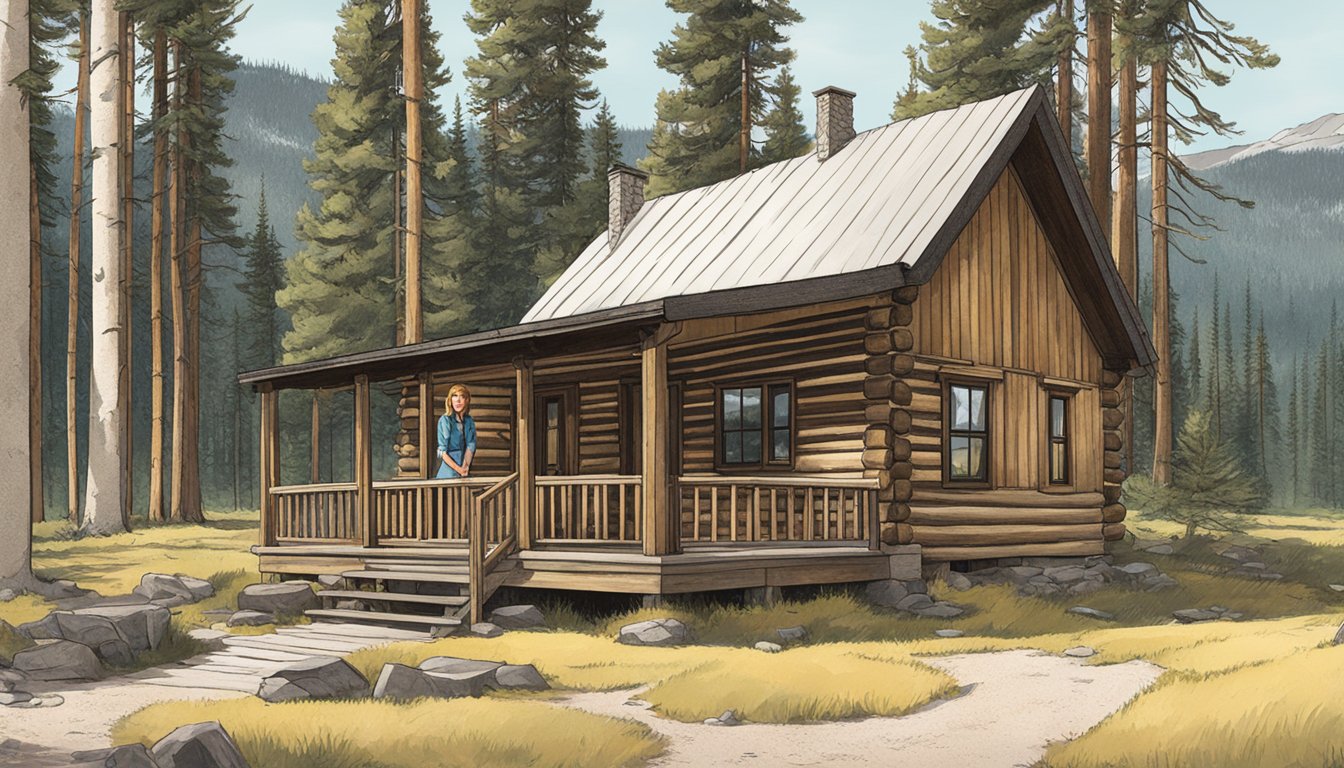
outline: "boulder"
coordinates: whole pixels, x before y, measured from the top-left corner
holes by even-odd
[[[491,612],[489,616],[489,622],[508,630],[540,628],[545,628],[545,618],[539,609],[532,605],[514,605],[499,608]]]
[[[486,672],[492,673],[504,666],[503,662],[480,660],[443,656],[436,656],[423,660],[419,666],[422,671],[449,674],[472,674]]]
[[[533,665],[510,665],[506,664],[495,670],[495,678],[499,688],[509,690],[523,690],[536,691],[547,690],[551,687]]]
[[[1086,646],[1077,646],[1065,650],[1064,655],[1069,657],[1078,658],[1089,658],[1097,654],[1093,648]]]
[[[17,598],[18,594],[15,590],[6,588],[7,589],[0,589],[0,603],[9,602]]]
[[[53,681],[63,681],[67,680],[82,681],[102,679],[103,670],[96,654],[87,646],[66,640],[41,641],[37,646],[18,652],[13,659],[13,668],[34,680]]]
[[[776,634],[782,643],[797,643],[806,641],[809,635],[806,629],[800,625],[795,627],[781,628],[776,630]]]
[[[1116,618],[1113,614],[1103,611],[1085,606],[1075,606],[1067,609],[1067,613],[1084,616],[1104,621],[1111,621]]]
[[[894,607],[900,601],[908,597],[910,593],[905,582],[894,580],[883,580],[867,583],[865,594],[867,601],[876,605],[888,607]]]
[[[776,643],[765,641],[760,641],[755,644],[754,649],[769,653],[778,653],[783,650],[782,646]]]
[[[67,640],[92,648],[100,659],[109,664],[125,666],[131,664],[135,657],[135,650],[113,622],[104,617],[86,614],[82,610],[77,612],[55,611],[40,620],[20,625],[19,631],[34,640]]]
[[[964,631],[955,629],[941,629],[935,630],[934,634],[938,637],[943,638],[959,638],[964,636]]]
[[[136,653],[158,648],[169,629],[172,613],[166,608],[154,605],[123,605],[119,606],[99,606],[77,610],[74,614],[99,617],[110,621]]]
[[[1223,616],[1220,612],[1208,609],[1184,609],[1175,611],[1171,614],[1176,618],[1178,622],[1185,624],[1215,620]]]
[[[917,611],[932,606],[935,602],[926,594],[911,594],[896,603],[893,607],[898,610],[910,612]]]
[[[289,581],[272,584],[255,584],[245,587],[238,597],[238,609],[243,610],[250,610],[277,615],[297,616],[307,610],[320,608],[320,600],[312,588],[312,583],[305,581]]]
[[[154,745],[149,752],[159,768],[250,768],[238,748],[219,722],[213,721],[179,727]]]
[[[1082,580],[1087,576],[1085,568],[1078,566],[1062,566],[1064,567],[1048,568],[1044,569],[1043,575],[1062,585],[1071,584]]]
[[[1028,580],[1043,575],[1044,569],[1040,567],[1023,565],[1021,566],[1013,566],[1003,569],[1004,573],[1012,580],[1016,581],[1021,580]]]
[[[418,698],[442,696],[433,678],[422,670],[396,663],[385,663],[372,690],[372,698],[379,699],[409,700]]]
[[[418,669],[398,664],[385,664],[373,689],[373,698],[409,699],[421,697],[452,698],[481,696],[488,690],[500,687],[496,673],[505,666],[501,662],[480,661],[447,657],[435,657],[424,661]],[[510,672],[510,682],[527,682]]]
[[[131,744],[105,749],[73,753],[72,759],[80,764],[86,764],[100,768],[160,768],[159,764],[154,760],[147,749],[141,744]]]
[[[915,610],[916,615],[926,618],[955,618],[964,615],[967,610],[950,602],[940,601],[925,608]]]
[[[201,600],[214,595],[214,587],[207,581],[188,576],[147,573],[142,576],[141,582],[132,592],[151,601],[176,602],[183,604]]]
[[[27,681],[27,676],[20,672],[15,671],[11,669],[0,669],[0,692],[7,692],[13,690],[17,686]]]
[[[25,704],[33,699],[33,694],[19,690],[13,690],[11,691],[0,691],[0,705],[7,706],[11,706],[19,704]]]
[[[957,591],[965,591],[971,589],[973,584],[967,576],[959,572],[951,571],[944,575],[944,580],[948,587]]]
[[[194,601],[199,601],[211,597],[215,594],[215,590],[213,586],[209,581],[186,575],[179,574],[177,577],[190,593]]]
[[[619,631],[618,642],[629,645],[666,647],[687,644],[691,638],[690,629],[683,623],[675,619],[666,618],[646,621],[623,626]]]
[[[485,638],[493,638],[501,636],[504,632],[503,628],[491,622],[480,622],[470,625],[469,632],[475,636]]]
[[[300,699],[320,699],[351,698],[366,695],[369,690],[369,684],[353,667],[342,659],[331,657],[320,657],[294,663],[279,670],[262,680],[257,696],[269,702],[276,702]]]
[[[231,614],[226,623],[228,627],[245,626],[260,626],[275,623],[275,617],[270,614],[251,610],[241,610]]]

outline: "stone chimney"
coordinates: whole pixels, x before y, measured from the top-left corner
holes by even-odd
[[[635,217],[644,203],[644,191],[648,178],[648,174],[634,168],[618,163],[609,170],[609,250],[614,250],[628,225]]]
[[[816,144],[818,159],[823,161],[836,154],[848,144],[856,135],[853,118],[853,103],[856,93],[833,86],[829,86],[814,92],[817,102],[817,119]]]

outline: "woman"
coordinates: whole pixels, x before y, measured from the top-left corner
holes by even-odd
[[[446,413],[439,419],[437,427],[438,453],[442,462],[435,478],[440,479],[467,477],[476,447],[476,429],[474,421],[469,412],[471,395],[467,387],[460,383],[451,387],[445,402]]]

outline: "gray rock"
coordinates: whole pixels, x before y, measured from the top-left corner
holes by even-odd
[[[18,594],[15,590],[6,588],[8,589],[0,589],[0,603],[10,602],[18,597]]]
[[[1274,581],[1281,580],[1285,577],[1280,573],[1268,572],[1257,574],[1256,578],[1263,580],[1269,580]]]
[[[1110,621],[1116,619],[1113,614],[1103,611],[1085,606],[1075,606],[1068,609],[1067,613],[1078,615],[1105,621]]]
[[[500,662],[471,660],[451,657],[434,657],[423,661],[418,669],[391,664],[385,665],[375,686],[374,696],[378,698],[413,698],[419,696],[429,696],[441,698],[478,697],[488,690],[501,687],[497,675],[505,665]],[[521,682],[525,673],[511,673],[507,675],[512,682]]]
[[[78,763],[84,763],[101,768],[160,768],[158,763],[152,758],[148,750],[141,744],[131,744],[100,750],[77,752],[72,755],[72,759]]]
[[[551,687],[533,665],[510,665],[506,664],[495,670],[495,679],[499,688],[509,690],[521,690],[536,691],[547,690]]]
[[[704,725],[719,726],[735,726],[741,723],[734,710],[727,710],[717,718],[709,718],[704,721]]]
[[[1061,584],[1071,584],[1083,580],[1086,576],[1086,570],[1080,566],[1066,566],[1057,568],[1046,568],[1042,574]]]
[[[250,768],[231,738],[219,722],[213,721],[179,727],[154,745],[149,752],[159,768]]]
[[[1344,592],[1344,585],[1338,584],[1332,584],[1328,585],[1331,590],[1338,592]]]
[[[133,589],[133,593],[152,601],[179,598],[191,601],[196,600],[191,589],[178,577],[165,574],[147,573],[142,576],[140,584]]]
[[[196,628],[188,631],[188,636],[193,639],[208,644],[213,644],[222,639],[231,636],[231,634],[221,630],[206,628]]]
[[[873,604],[886,607],[895,607],[897,603],[909,596],[910,592],[903,581],[892,580],[882,580],[868,583],[865,589],[865,596],[867,601]]]
[[[1344,624],[1342,624],[1332,640],[1332,644],[1337,646],[1340,645],[1344,645]]]
[[[103,669],[94,651],[87,646],[66,640],[42,641],[35,647],[23,650],[14,655],[13,668],[34,680],[51,681],[62,681],[67,680],[82,681],[102,679]]]
[[[7,692],[13,690],[17,686],[27,681],[27,676],[21,672],[10,669],[6,669],[0,668],[0,692]]]
[[[276,702],[300,699],[318,699],[351,698],[367,695],[370,685],[353,667],[342,659],[330,657],[320,657],[290,664],[262,680],[257,696],[269,702]]]
[[[79,587],[75,582],[68,580],[56,580],[45,585],[41,591],[45,597],[58,600],[79,597],[91,593],[91,590],[87,590]]]
[[[250,610],[277,615],[299,615],[307,610],[320,608],[320,601],[313,589],[310,581],[289,581],[273,584],[257,584],[246,586],[238,596],[238,609],[243,610]]]
[[[1012,566],[1004,569],[1014,580],[1019,579],[1028,580],[1043,575],[1044,569],[1039,567],[1022,565],[1024,566]]]
[[[171,621],[171,612],[165,608],[153,605],[124,605],[120,606],[99,606],[77,610],[74,614],[100,617],[111,622],[136,653],[159,648],[169,629]]]
[[[782,643],[797,643],[806,641],[809,636],[808,631],[802,626],[794,626],[796,627],[781,628],[776,630],[776,634]]]
[[[1120,571],[1130,576],[1138,577],[1142,577],[1148,574],[1157,572],[1157,567],[1151,563],[1141,562],[1135,562],[1119,566],[1116,570]]]
[[[338,610],[369,611],[371,610],[368,604],[362,600],[350,599],[344,599],[336,602],[334,607]]]
[[[489,622],[505,629],[522,629],[545,628],[545,618],[539,609],[532,605],[515,605],[502,607],[491,612],[489,616]]]
[[[434,679],[421,670],[397,663],[385,663],[372,690],[372,698],[379,699],[409,700],[426,697],[436,697],[440,695]]]
[[[425,659],[418,668],[424,671],[449,674],[458,674],[484,672],[493,672],[503,666],[503,662],[480,660],[443,656],[438,656]]]
[[[480,622],[471,625],[469,629],[470,634],[480,637],[487,638],[493,638],[501,636],[504,632],[503,628],[491,622]]]
[[[895,608],[902,611],[913,612],[932,606],[934,601],[926,594],[911,594],[896,603]]]
[[[1234,621],[1238,621],[1244,618],[1244,614],[1240,612],[1228,612],[1223,615],[1223,619]]]
[[[194,601],[199,601],[211,597],[215,594],[215,590],[213,586],[209,581],[185,575],[178,574],[178,578],[181,582],[188,590]]]
[[[1179,583],[1174,579],[1164,574],[1162,574],[1154,578],[1145,579],[1142,585],[1147,591],[1157,591],[1179,587]]]
[[[754,646],[755,649],[768,653],[778,653],[783,650],[782,646],[776,643],[765,641],[759,641]]]
[[[621,627],[617,640],[621,643],[642,646],[657,646],[661,647],[681,645],[690,642],[691,632],[685,624],[675,619],[666,618],[635,623]]]
[[[9,706],[25,703],[33,699],[33,694],[19,690],[11,690],[13,691],[0,692],[0,705]]]
[[[964,615],[967,610],[950,602],[939,601],[928,607],[914,611],[918,615],[925,618],[955,618]]]
[[[1077,646],[1065,650],[1064,655],[1069,657],[1078,658],[1088,658],[1093,656],[1097,653],[1093,648],[1085,646]]]
[[[1221,557],[1232,560],[1239,563],[1243,563],[1251,561],[1259,561],[1261,558],[1259,552],[1250,548],[1238,546],[1230,546],[1218,553]]]
[[[965,591],[971,589],[973,585],[972,581],[965,575],[958,572],[952,571],[945,574],[944,579],[949,588],[958,591]]]
[[[226,623],[229,627],[243,626],[260,626],[275,623],[275,617],[270,614],[251,610],[240,610],[232,614],[228,619]]]
[[[1090,580],[1086,580],[1074,584],[1067,589],[1068,594],[1076,596],[1094,593],[1104,588],[1106,584],[1102,581]]]
[[[431,639],[439,639],[449,637],[460,633],[462,627],[460,623],[457,624],[440,625],[433,627],[430,631],[430,635]]]
[[[964,636],[964,631],[955,629],[941,629],[935,630],[934,634],[938,637],[943,638],[959,638]]]
[[[1187,624],[1215,620],[1221,617],[1221,613],[1212,610],[1204,609],[1183,609],[1172,612],[1179,623]]]
[[[134,662],[135,654],[127,640],[107,618],[64,611],[55,611],[40,620],[21,625],[19,631],[34,640],[68,640],[92,648],[100,659],[109,664],[125,666]]]
[[[1168,544],[1159,544],[1145,549],[1144,551],[1156,555],[1172,555],[1174,552],[1174,548]]]
[[[1262,571],[1267,571],[1268,567],[1266,563],[1255,561],[1242,562],[1237,570]]]

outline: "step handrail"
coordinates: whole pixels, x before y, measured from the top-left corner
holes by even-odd
[[[469,555],[469,579],[470,619],[473,624],[482,621],[483,607],[487,597],[484,593],[486,578],[497,563],[506,556],[516,544],[515,534],[511,533],[504,536],[487,557],[484,513],[485,505],[494,500],[512,485],[516,485],[520,473],[514,472],[480,494],[473,497],[468,545]],[[517,516],[516,499],[513,510],[506,510],[504,514]]]

